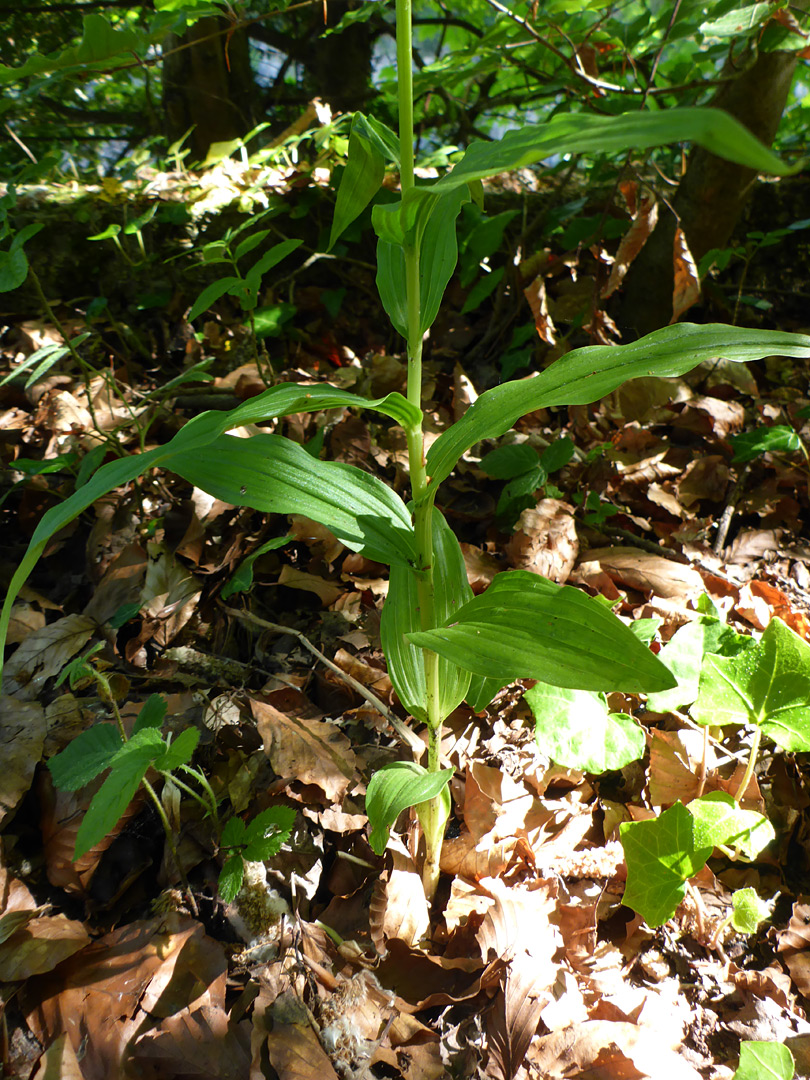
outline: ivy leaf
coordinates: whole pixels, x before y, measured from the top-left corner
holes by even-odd
[[[745,858],[754,859],[760,851],[775,839],[775,831],[767,818],[757,812],[741,808],[727,792],[714,791],[690,802],[686,807],[694,819],[694,841],[697,848],[726,846],[739,848]]]
[[[700,680],[704,657],[708,653],[730,655],[753,644],[753,639],[742,636],[716,618],[702,617],[681,627],[664,646],[659,654],[659,658],[669,669],[678,681],[677,687],[648,695],[648,708],[657,712],[673,711],[692,704],[698,696]]]
[[[556,687],[539,682],[523,696],[535,718],[535,739],[540,750],[557,763],[565,767],[595,773],[619,769],[642,756],[645,748],[645,736],[643,730],[631,717],[621,713],[610,714],[604,694]]]
[[[682,803],[678,802],[655,819],[621,824],[620,837],[628,868],[627,883],[622,902],[642,916],[649,926],[656,927],[668,921],[674,914],[685,893],[685,882],[701,869],[712,852],[712,847],[696,847],[694,833],[694,819]]]
[[[453,774],[453,769],[430,773],[415,762],[395,762],[377,771],[369,783],[366,796],[366,813],[372,827],[369,842],[376,854],[383,855],[388,841],[390,828],[403,810],[434,798],[447,786]]]
[[[755,933],[760,923],[769,917],[771,913],[771,904],[761,899],[753,888],[748,887],[736,891],[732,897],[732,926],[740,933],[751,934]]]
[[[795,1062],[793,1056],[787,1047],[779,1043],[760,1041],[741,1042],[740,1051],[740,1064],[731,1080],[791,1080],[795,1073]]]
[[[728,724],[748,724],[761,727],[762,731],[785,750],[793,752],[810,750],[810,646],[778,618],[774,617],[758,642],[732,657],[706,656],[700,680],[699,695],[691,711],[692,719],[701,724],[721,727]]]

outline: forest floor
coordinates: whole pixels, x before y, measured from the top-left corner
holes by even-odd
[[[440,886],[432,907],[421,890],[418,823],[404,813],[382,858],[369,845],[363,793],[375,767],[412,756],[388,720],[407,721],[386,673],[378,633],[387,569],[343,548],[327,530],[306,519],[263,515],[210,498],[169,472],[156,470],[96,503],[52,540],[14,608],[0,714],[2,1068],[8,1077],[104,1080],[116,1076],[194,1080],[373,1078],[560,1077],[727,1080],[735,1071],[741,1040],[787,1043],[801,1076],[810,1076],[810,828],[807,756],[763,749],[745,803],[768,814],[777,838],[751,863],[714,853],[671,920],[655,930],[621,902],[627,873],[618,826],[708,791],[733,791],[751,732],[703,734],[683,711],[653,712],[642,696],[610,695],[609,704],[643,725],[647,752],[625,768],[594,775],[555,763],[537,744],[525,683],[509,686],[480,714],[461,705],[447,722],[441,753],[455,772]],[[505,440],[543,450],[567,437],[571,454],[520,509],[480,464],[495,443],[471,449],[442,490],[440,507],[461,542],[472,590],[482,592],[500,569],[526,569],[608,598],[623,620],[655,619],[658,647],[696,618],[702,595],[739,633],[760,633],[775,615],[810,642],[810,470],[802,448],[763,451],[743,463],[732,437],[766,426],[788,427],[810,444],[810,374],[807,363],[774,358],[748,367],[719,361],[678,379],[633,381],[597,404],[532,412]],[[131,312],[94,328],[104,346],[84,374],[66,357],[28,388],[20,377],[0,387],[3,579],[8,582],[43,511],[73,491],[82,460],[104,441],[124,453],[159,445],[204,408],[231,408],[276,381],[328,382],[375,397],[405,388],[405,363],[373,302],[373,270],[337,260],[284,287],[296,315],[257,364],[238,313],[221,303],[196,339],[177,314],[160,337],[175,348],[156,353],[153,324]],[[97,786],[56,792],[44,763],[81,731],[113,717],[91,678],[57,681],[64,668],[98,644],[91,662],[110,681],[124,725],[132,725],[151,694],[166,699],[169,731],[199,730],[195,760],[223,808],[243,817],[276,805],[296,810],[292,836],[227,905],[216,893],[223,858],[210,820],[175,786],[154,780],[170,821],[185,884],[143,787],[111,834],[74,862],[76,834]],[[519,288],[470,314],[461,311],[468,293],[455,282],[427,355],[424,401],[429,432],[442,432],[497,377],[502,354],[534,350],[512,332],[532,317]],[[406,489],[405,448],[400,429],[345,411],[285,417],[274,430]],[[585,249],[559,255],[545,282],[557,327],[577,324],[577,307],[595,293],[599,259]],[[42,345],[61,343],[60,329],[44,316],[10,319],[0,356],[0,379]],[[732,891],[744,885],[775,901],[770,917],[748,936],[724,925]],[[185,382],[163,395],[161,385],[203,359],[213,359],[208,381]],[[764,325],[807,331],[776,304]],[[290,537],[256,556],[239,589],[233,574],[268,541]],[[82,327],[78,305],[55,308],[70,331]],[[119,333],[125,320],[146,345],[139,356]]]

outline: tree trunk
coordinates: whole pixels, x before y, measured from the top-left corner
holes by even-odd
[[[163,98],[167,136],[171,143],[182,137],[191,126],[195,127],[186,144],[191,150],[191,160],[204,160],[212,143],[230,141],[243,136],[254,126],[253,113],[254,86],[250,66],[248,37],[243,29],[227,34],[228,20],[216,17],[206,17],[198,21],[181,38],[170,34],[164,44],[163,81]]]
[[[631,266],[618,299],[611,312],[626,341],[671,323],[673,312],[673,247],[676,225],[680,224],[696,263],[711,249],[726,247],[756,178],[754,171],[715,156],[701,147],[696,147],[690,155],[688,166],[672,203],[677,218],[665,209],[654,232]],[[742,122],[767,146],[772,144],[786,103],[797,61],[796,52],[761,53],[754,63],[735,80],[720,89],[711,104],[728,112]]]

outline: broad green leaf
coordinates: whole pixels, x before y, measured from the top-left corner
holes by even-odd
[[[439,194],[469,182],[530,165],[558,154],[598,154],[621,153],[629,149],[639,152],[645,149],[680,142],[695,142],[718,156],[760,172],[787,175],[797,172],[803,165],[789,166],[763,144],[742,124],[727,113],[715,108],[686,107],[649,112],[630,112],[614,116],[598,116],[587,113],[560,113],[544,124],[523,126],[509,131],[501,140],[490,142],[473,142],[452,171],[433,184],[408,193],[416,197],[422,192]]]
[[[679,628],[659,654],[660,659],[669,669],[678,681],[678,685],[672,689],[648,695],[648,707],[655,712],[673,711],[692,704],[697,697],[704,655],[708,653],[720,653],[738,651],[741,644],[745,647],[753,643],[751,638],[743,637],[716,618],[702,617]]]
[[[403,810],[434,798],[447,786],[453,774],[453,769],[429,773],[421,766],[413,762],[395,762],[377,771],[372,777],[368,785],[365,802],[366,811],[371,827],[369,842],[376,854],[382,855],[387,845],[391,827]]]
[[[487,678],[472,674],[470,682],[470,686],[465,700],[472,710],[477,713],[482,712],[493,700],[496,694],[507,685],[510,680],[504,681],[499,679]]]
[[[384,309],[396,331],[407,340],[408,336],[408,325],[405,259],[402,246],[380,237],[377,244],[377,266],[376,283]]]
[[[468,602],[453,618],[434,630],[411,633],[407,637],[413,644],[431,650],[460,666],[487,678],[502,680],[502,686],[518,678],[536,678],[545,682],[574,689],[638,691],[669,688],[674,682],[672,675],[611,611],[573,587],[559,586],[526,571],[511,571],[497,576],[486,592]]]
[[[155,746],[148,744],[136,744],[134,738],[119,750],[115,757],[115,767],[94,796],[77,832],[74,860],[78,859],[103,839],[115,826],[125,811],[147,771],[155,755]],[[158,734],[152,729],[144,729],[139,735]]]
[[[610,713],[604,695],[587,691],[567,689],[539,682],[523,696],[535,718],[535,737],[539,749],[556,763],[565,767],[596,774],[621,768],[643,756],[646,743],[643,729],[631,717],[621,713]]]
[[[123,744],[117,728],[114,724],[103,723],[95,725],[76,736],[60,753],[49,759],[47,764],[56,788],[62,790],[75,791],[86,785],[111,765],[113,758]]]
[[[495,479],[509,480],[537,467],[541,458],[536,450],[530,445],[526,443],[501,446],[488,453],[481,459],[480,468],[489,476]]]
[[[237,854],[228,858],[221,869],[218,881],[218,890],[224,903],[229,904],[235,899],[241,889],[244,873],[244,864],[241,854]]]
[[[735,362],[751,361],[770,355],[810,358],[810,336],[713,324],[702,325],[679,323],[654,332],[639,340],[622,346],[587,346],[566,354],[534,378],[515,381],[495,387],[481,395],[460,420],[433,442],[427,457],[427,471],[436,486],[448,476],[463,453],[481,439],[501,437],[523,415],[539,408],[590,403],[610,393],[627,380],[644,376],[677,377],[705,361],[722,357]]]
[[[432,325],[437,315],[445,289],[456,268],[458,257],[456,220],[464,202],[469,201],[469,191],[465,186],[443,196],[435,203],[421,237],[419,255],[420,283],[420,317],[419,334],[424,334]]]
[[[752,934],[756,932],[761,922],[769,918],[773,906],[760,898],[755,889],[748,887],[733,892],[732,901],[732,925],[738,933]]]
[[[620,837],[627,864],[627,883],[622,902],[635,911],[652,927],[660,926],[671,918],[685,894],[685,882],[701,869],[712,852],[712,847],[697,848],[694,837],[694,819],[682,803],[678,802],[655,819],[636,822],[625,822],[620,825]]]
[[[90,480],[67,499],[52,508],[43,515],[30,541],[29,546],[8,587],[0,616],[0,672],[5,641],[13,603],[20,589],[44,550],[50,538],[99,498],[118,487],[129,483],[149,469],[159,465],[170,468],[173,456],[180,452],[189,452],[208,445],[225,432],[241,425],[256,424],[288,414],[351,406],[375,409],[402,424],[413,426],[421,422],[421,412],[398,392],[379,399],[365,399],[327,385],[305,386],[294,384],[280,384],[245,402],[229,412],[208,411],[194,418],[165,446],[108,463],[97,470]]]
[[[155,769],[166,772],[170,772],[191,760],[199,740],[200,732],[196,727],[190,727],[185,729],[173,738],[165,752],[154,761]]]
[[[380,188],[385,174],[385,155],[377,135],[369,126],[363,113],[355,113],[351,127],[347,163],[342,176],[336,202],[334,217],[327,250],[330,250],[351,222],[359,216]]]
[[[699,28],[701,33],[707,36],[720,37],[737,37],[747,31],[755,29],[768,21],[774,12],[775,6],[773,2],[760,2],[738,8],[733,11],[718,18],[701,23]]]
[[[406,563],[417,558],[409,512],[399,496],[374,476],[350,465],[316,460],[299,445],[278,435],[255,435],[245,440],[224,434],[211,443],[192,452],[176,454],[169,465],[171,469],[199,488],[233,505],[245,505],[264,512],[305,515],[325,525],[351,550],[363,552],[370,558],[385,563]]]
[[[161,729],[168,707],[166,700],[159,694],[151,694],[142,707],[134,724],[133,734],[144,728],[149,727]],[[140,610],[139,605],[133,614]]]
[[[416,719],[425,723],[427,716],[425,670],[422,650],[409,643],[406,635],[420,629],[418,588],[415,577],[410,568],[392,564],[388,591],[381,617],[380,633],[391,681],[402,703]],[[474,595],[468,582],[464,560],[457,540],[440,511],[434,510],[433,525],[434,564],[438,569],[435,575],[434,611],[438,623],[450,618]],[[440,712],[443,720],[464,700],[470,681],[470,673],[439,657]]]
[[[802,441],[792,427],[780,425],[770,427],[761,427],[753,431],[730,436],[728,440],[731,444],[734,451],[733,461],[743,463],[753,460],[767,452],[796,452],[802,450]]]
[[[795,1073],[795,1062],[791,1052],[784,1044],[762,1041],[743,1041],[740,1046],[740,1062],[732,1080],[792,1080]]]
[[[720,727],[733,723],[760,726],[763,732],[786,751],[796,752],[810,749],[810,646],[776,617],[771,620],[760,641],[733,657],[706,655],[697,700],[691,710],[692,718],[701,724]]]
[[[136,50],[140,43],[138,35],[131,29],[114,29],[104,16],[97,14],[90,14],[83,17],[83,36],[80,44],[49,54],[34,53],[20,67],[0,66],[0,85],[7,85],[29,76],[80,65],[84,66],[103,63],[116,56]]]
[[[746,859],[753,859],[770,843],[775,839],[775,832],[769,820],[762,814],[741,808],[727,792],[714,791],[690,802],[686,807],[694,819],[694,842],[697,847],[722,847],[737,848]]]
[[[192,321],[208,309],[219,299],[235,286],[242,286],[242,279],[232,275],[221,278],[210,284],[197,298],[188,315],[188,320]]]
[[[0,293],[16,290],[24,283],[28,275],[28,261],[23,249],[18,249],[6,251],[0,249]]]

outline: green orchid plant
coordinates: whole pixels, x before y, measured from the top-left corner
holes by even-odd
[[[519,678],[532,678],[563,687],[590,691],[659,692],[676,685],[668,669],[620,619],[584,593],[518,570],[499,574],[484,594],[473,597],[458,542],[435,503],[438,491],[464,453],[481,440],[500,438],[525,414],[542,408],[594,402],[636,376],[677,376],[714,357],[746,362],[770,355],[810,358],[810,336],[717,325],[674,324],[627,345],[586,347],[571,351],[535,377],[505,383],[482,394],[458,422],[440,435],[426,453],[422,405],[422,346],[457,264],[456,220],[465,202],[482,203],[482,179],[537,163],[554,155],[616,153],[690,141],[759,172],[786,174],[794,171],[725,112],[688,108],[601,116],[561,112],[546,123],[515,128],[498,141],[473,143],[452,170],[435,182],[416,184],[414,155],[411,0],[396,0],[399,115],[398,135],[374,117],[354,114],[347,161],[338,192],[330,246],[375,198],[388,165],[399,172],[401,192],[397,201],[373,206],[372,218],[377,237],[377,282],[384,309],[407,345],[407,392],[369,400],[327,385],[278,384],[227,413],[208,412],[194,418],[165,446],[104,465],[75,494],[45,514],[10,585],[0,619],[0,644],[4,642],[14,600],[50,538],[95,500],[159,465],[222,500],[266,512],[305,515],[327,526],[346,547],[390,566],[390,584],[382,615],[382,641],[393,685],[405,709],[427,729],[426,761],[402,761],[379,770],[370,781],[367,798],[372,848],[382,854],[392,825],[403,810],[414,806],[424,833],[423,884],[430,898],[437,886],[442,838],[450,811],[449,770],[441,760],[442,727],[449,714],[464,700],[477,711],[486,708],[498,689]],[[346,464],[317,460],[301,446],[273,432],[235,439],[227,431],[247,424],[265,424],[289,414],[343,407],[368,409],[388,417],[404,429],[409,454],[411,501],[407,504],[377,477]]]

